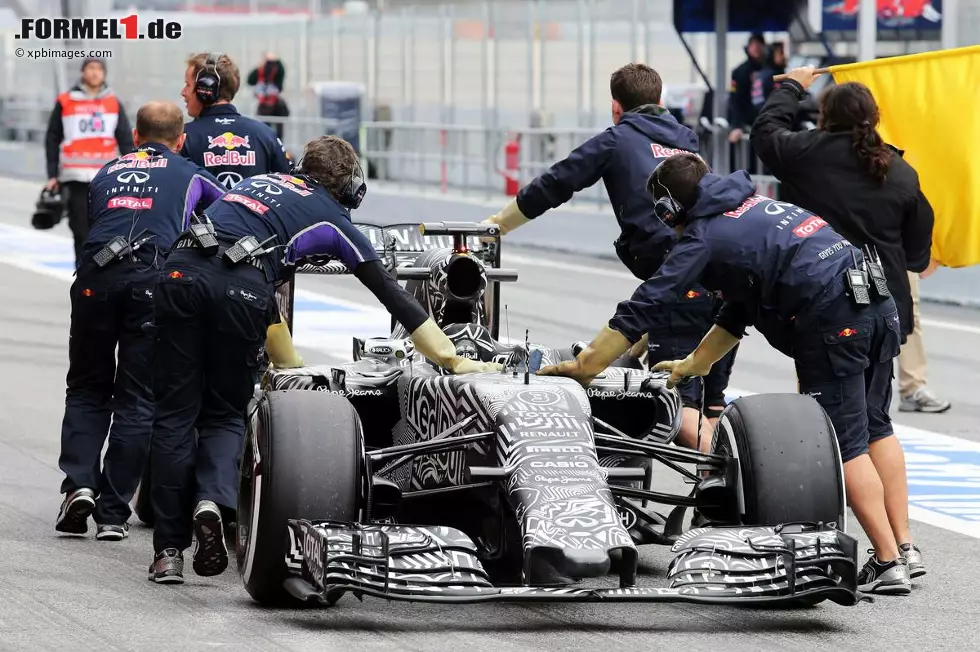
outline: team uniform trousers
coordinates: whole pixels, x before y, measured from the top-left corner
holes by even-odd
[[[102,269],[95,265],[90,254],[82,257],[77,276],[70,289],[71,315],[66,401],[59,466],[66,475],[60,491],[67,493],[82,488],[91,488],[98,496],[94,518],[98,524],[122,525],[132,513],[129,506],[145,464],[153,421],[153,406],[151,360],[154,340],[143,326],[153,318],[153,294],[158,271],[153,265],[152,251],[143,250],[136,260],[114,261]],[[109,443],[100,471],[100,456],[108,436]]]
[[[227,510],[236,508],[237,461],[244,439],[244,414],[254,390],[254,380],[268,327],[277,315],[273,284],[267,281],[264,272],[245,261],[232,267],[220,258],[229,243],[222,243],[216,255],[206,255],[200,248],[176,248],[168,258],[156,290],[154,316],[156,334],[154,372],[156,408],[151,451],[152,500],[155,514],[154,547],[157,554],[167,548],[185,549],[191,544],[193,507],[199,500],[211,500]]]
[[[844,280],[842,275],[832,283],[826,293],[805,314],[797,317],[793,330],[792,350],[800,385],[800,392],[814,397],[828,415],[835,429],[843,461],[847,462],[869,451],[869,443],[895,433],[889,414],[894,374],[894,358],[899,354],[901,337],[898,312],[894,299],[872,299],[871,306],[858,306],[844,292]]]

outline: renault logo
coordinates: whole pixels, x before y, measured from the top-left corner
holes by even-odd
[[[217,175],[217,179],[227,188],[232,188],[243,180],[240,174],[233,172],[223,172]]]
[[[278,195],[282,194],[282,189],[268,181],[263,181],[253,181],[250,185],[255,188],[259,189],[270,195]]]
[[[149,174],[145,172],[135,170],[131,170],[119,174],[117,178],[120,182],[128,184],[140,184],[149,180]]]

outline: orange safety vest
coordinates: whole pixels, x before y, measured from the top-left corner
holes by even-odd
[[[57,96],[62,112],[63,138],[60,161],[61,167],[60,180],[90,182],[105,163],[119,156],[119,150],[115,135],[119,114],[119,102],[116,96],[106,89],[94,98],[80,90],[74,89]]]

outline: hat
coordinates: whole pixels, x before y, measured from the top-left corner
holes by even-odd
[[[80,70],[84,71],[88,64],[93,63],[98,63],[102,67],[104,72],[106,69],[106,65],[104,59],[95,57],[88,57],[83,59]]]

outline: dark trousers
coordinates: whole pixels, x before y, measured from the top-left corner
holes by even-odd
[[[82,249],[89,232],[91,224],[88,208],[88,197],[89,183],[70,181],[63,184],[67,192],[66,208],[69,226],[73,234],[76,263],[77,268],[83,258]]]
[[[70,290],[71,318],[66,400],[59,465],[66,475],[60,491],[67,493],[80,488],[91,488],[99,495],[94,516],[97,523],[118,525],[126,522],[131,513],[129,505],[145,464],[153,418],[152,375],[151,371],[152,337],[141,327],[153,317],[153,291],[158,271],[145,262],[118,261],[100,270],[84,255],[77,276]],[[109,443],[100,472],[100,456],[108,435]]]
[[[154,317],[156,336],[154,351],[154,388],[156,407],[151,448],[151,495],[155,514],[154,547],[157,553],[169,548],[185,549],[191,544],[193,504],[208,499],[227,509],[236,507],[237,461],[244,437],[244,413],[254,389],[254,380],[267,330],[277,312],[272,284],[266,281],[263,272],[246,263],[230,267],[220,260],[224,245],[214,257],[192,248],[178,249],[171,253],[160,276],[155,296]],[[195,442],[195,424],[199,435]]]

